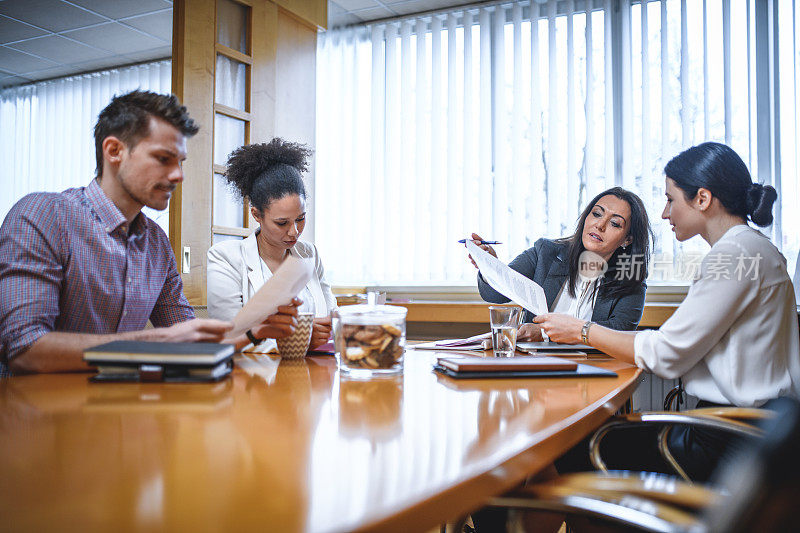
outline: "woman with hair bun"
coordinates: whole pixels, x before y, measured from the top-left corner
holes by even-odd
[[[771,399],[786,395],[800,396],[800,344],[792,283],[787,272],[785,259],[768,238],[748,225],[748,220],[761,227],[772,223],[772,206],[777,197],[775,188],[753,182],[742,159],[729,146],[708,142],[688,149],[671,160],[665,167],[667,202],[661,218],[669,221],[678,241],[685,241],[698,234],[712,247],[701,264],[700,274],[675,312],[658,330],[631,332],[616,331],[566,315],[546,314],[535,318],[552,340],[568,343],[585,342],[612,356],[640,367],[665,379],[682,378],[686,392],[700,399],[698,406],[761,406]],[[714,432],[677,428],[670,432],[669,446],[678,461],[690,475],[697,479],[706,479],[730,443]],[[629,445],[622,455],[631,455]]]
[[[330,312],[336,308],[336,300],[324,277],[324,270],[315,246],[299,239],[304,229],[306,216],[306,192],[301,173],[307,170],[307,159],[313,152],[303,145],[274,138],[271,142],[243,146],[235,150],[228,156],[225,177],[242,198],[249,200],[251,213],[260,226],[244,240],[223,241],[209,248],[207,281],[209,317],[230,321],[254,293],[266,282],[289,255],[313,259],[315,267],[311,280],[298,296],[304,303],[301,309],[313,309],[315,316],[310,349],[314,349],[328,341],[331,329]],[[258,344],[257,352],[269,352],[275,345],[270,338]]]

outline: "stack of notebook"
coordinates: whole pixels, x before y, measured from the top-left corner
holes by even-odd
[[[176,343],[141,341],[115,341],[84,350],[84,360],[89,364],[97,367],[98,373],[91,378],[92,381],[122,381],[211,382],[220,380],[231,373],[234,345],[209,343]]]

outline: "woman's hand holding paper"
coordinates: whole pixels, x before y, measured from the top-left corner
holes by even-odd
[[[287,305],[279,306],[277,313],[269,316],[260,324],[252,329],[252,333],[258,338],[282,338],[292,334],[297,324],[298,308],[302,303],[301,299],[295,298]]]
[[[582,343],[581,336],[581,330],[585,321],[569,315],[558,313],[548,313],[534,316],[534,323],[542,328],[551,341],[566,344],[578,344]]]
[[[520,341],[543,342],[542,328],[539,325],[531,323],[525,323],[520,326],[517,333],[517,340]]]
[[[295,298],[289,304],[282,306],[278,306],[277,312],[269,316],[262,322],[256,326],[250,329],[250,333],[257,339],[276,338],[282,338],[291,335],[297,326],[298,306],[302,304],[301,299]],[[250,343],[250,339],[244,333],[234,337],[226,337],[222,342],[233,344],[238,351]]]
[[[484,239],[479,235],[475,233],[472,233],[472,239],[475,244],[488,253],[495,257],[498,257],[494,249],[490,245],[482,244],[481,243]],[[479,268],[478,267],[471,255],[469,255],[469,258],[475,268]]]

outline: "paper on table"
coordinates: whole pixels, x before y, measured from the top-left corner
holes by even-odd
[[[484,340],[491,340],[491,332],[487,332],[489,333],[480,334],[470,337],[463,339],[458,339],[439,341],[435,342],[436,346],[456,346],[473,345],[482,344]]]
[[[512,269],[474,244],[471,240],[467,240],[466,245],[470,254],[477,264],[482,276],[493,288],[521,306],[537,315],[548,313],[547,301],[542,287],[533,281]]]
[[[468,343],[463,339],[453,339],[442,341],[436,341],[411,345],[414,350],[415,349],[445,351],[483,351],[491,348],[491,339],[485,339],[472,341]]]
[[[313,265],[311,260],[289,255],[273,275],[246,303],[233,319],[234,329],[227,335],[235,337],[261,323],[270,315],[276,313],[278,306],[286,305],[303,289],[310,279],[313,271]]]
[[[487,333],[481,334],[466,338],[460,339],[450,339],[417,344],[412,345],[414,349],[449,350],[456,350],[460,351],[469,350],[483,350],[491,348],[491,332]]]

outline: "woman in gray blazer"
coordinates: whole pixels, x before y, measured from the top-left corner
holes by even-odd
[[[509,266],[543,287],[549,311],[566,313],[618,330],[632,330],[636,328],[643,311],[651,243],[653,236],[648,217],[641,199],[635,194],[619,187],[614,187],[599,194],[591,201],[581,215],[575,233],[571,236],[554,240],[538,239],[533,246],[516,257]],[[521,340],[542,340],[541,327],[531,323],[535,315],[526,309],[518,336]],[[478,272],[478,290],[485,301],[505,304],[510,299],[492,288]],[[600,269],[587,267],[593,259],[604,266]],[[479,246],[496,257],[495,251],[488,245]],[[473,238],[478,245],[482,237],[473,233]]]

